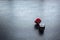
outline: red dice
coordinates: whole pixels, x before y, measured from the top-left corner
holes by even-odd
[[[37,24],[41,23],[41,19],[40,18],[36,18],[35,23],[39,23]]]

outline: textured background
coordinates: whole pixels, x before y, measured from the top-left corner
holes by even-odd
[[[0,40],[60,40],[60,0],[0,0]],[[42,23],[46,24],[45,25],[45,31],[43,35],[41,36],[38,31],[39,30],[35,30],[34,27],[35,22],[34,24],[35,17],[36,18],[39,17],[42,19]]]

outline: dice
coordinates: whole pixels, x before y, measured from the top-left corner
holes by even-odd
[[[45,28],[45,24],[41,23],[43,24],[40,24],[39,31],[40,33],[44,33]]]

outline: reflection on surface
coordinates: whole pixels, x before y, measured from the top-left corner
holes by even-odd
[[[42,35],[44,34],[45,27],[46,26],[42,27],[38,24],[36,24],[35,23],[34,28],[38,30],[39,34]]]

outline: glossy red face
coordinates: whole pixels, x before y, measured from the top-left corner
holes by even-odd
[[[35,21],[35,23],[41,23],[41,19],[39,18],[38,17]]]

